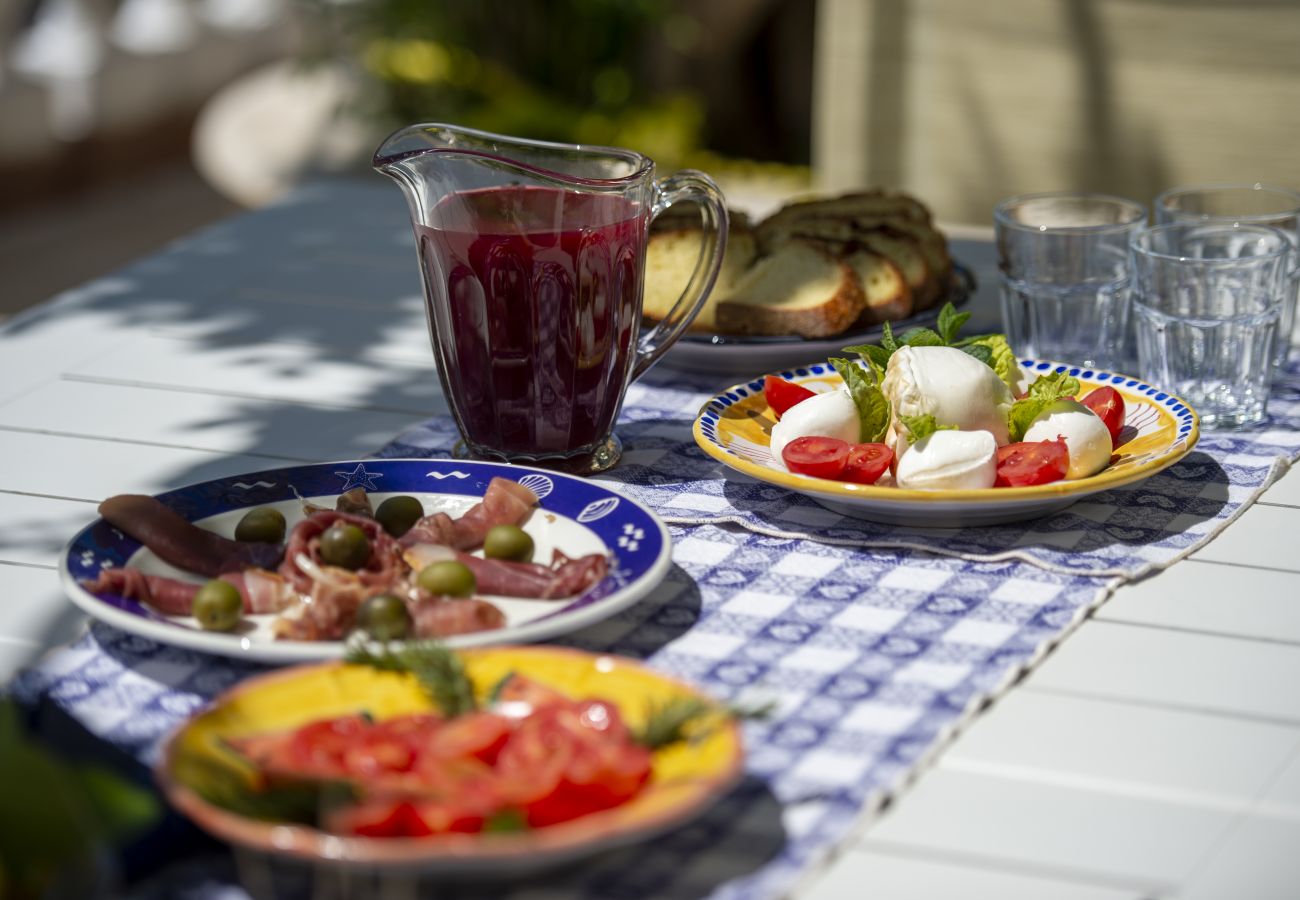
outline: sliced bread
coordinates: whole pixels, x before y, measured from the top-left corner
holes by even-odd
[[[904,318],[911,314],[913,307],[913,296],[906,279],[898,266],[888,256],[863,248],[849,253],[843,258],[861,282],[865,300],[864,308],[854,325],[864,327]]]
[[[771,254],[760,259],[733,288],[729,295],[718,299],[716,310],[717,327],[721,333],[747,335],[794,335],[810,338],[828,337],[844,332],[862,315],[866,305],[862,283],[852,268],[824,243],[793,238],[782,244]]]
[[[643,300],[643,315],[654,322],[664,319],[685,290],[700,256],[702,234],[698,216],[674,215],[668,225],[653,228],[647,247]],[[692,332],[713,333],[717,332],[716,309],[718,301],[732,292],[736,284],[752,264],[757,252],[757,244],[746,216],[733,214],[728,234],[728,241],[719,275],[705,304],[687,329]]]

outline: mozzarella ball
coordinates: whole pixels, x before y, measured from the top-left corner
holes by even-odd
[[[799,437],[814,436],[837,438],[850,443],[858,443],[861,427],[857,407],[847,390],[833,390],[810,397],[789,408],[772,428],[770,439],[770,448],[775,461],[782,464],[782,451],[788,443]]]
[[[942,430],[933,433],[912,446],[907,454],[898,461],[895,477],[897,485],[902,488],[930,490],[980,489],[992,487],[996,479],[998,445],[993,434],[986,431],[964,431]]]
[[[903,347],[891,355],[881,388],[890,402],[893,417],[933,415],[937,423],[969,432],[985,431],[991,434],[998,446],[1008,443],[1007,414],[1014,400],[1009,389],[990,366],[962,351],[951,347],[934,346],[930,347]],[[892,444],[900,460],[907,449],[900,439]],[[897,435],[903,430],[891,424],[891,433]]]
[[[1055,440],[1058,436],[1064,439],[1069,453],[1069,463],[1066,479],[1079,479],[1095,474],[1108,466],[1112,453],[1112,442],[1109,432],[1100,418],[1091,410],[1074,399],[1063,399],[1052,404],[1037,416],[1025,433],[1024,440],[1028,442]]]

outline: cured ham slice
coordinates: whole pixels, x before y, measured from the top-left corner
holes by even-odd
[[[497,629],[504,626],[506,622],[504,614],[496,607],[487,601],[476,598],[462,599],[438,599],[420,602],[413,605],[412,614],[416,635],[421,638],[437,638]]]
[[[527,599],[555,599],[580,594],[604,578],[608,570],[608,560],[604,554],[591,554],[573,560],[557,550],[550,565],[481,558],[440,545],[422,544],[406,549],[405,560],[415,570],[436,562],[453,559],[462,563],[474,573],[478,593]]]
[[[317,510],[296,525],[291,532],[280,572],[300,593],[310,594],[321,568],[330,568],[334,572],[353,575],[359,588],[369,591],[368,596],[386,589],[405,574],[400,548],[395,540],[373,519],[334,510]],[[332,525],[340,521],[355,525],[362,529],[370,543],[371,553],[365,565],[353,572],[348,573],[325,565],[321,559],[319,550],[321,535]],[[300,561],[304,558],[312,562],[311,571],[305,571]]]
[[[526,519],[538,502],[535,493],[526,486],[508,479],[498,477],[492,479],[482,500],[456,519],[443,512],[435,513],[419,520],[400,539],[401,546],[408,547],[417,544],[439,544],[459,550],[471,550],[481,546],[487,533],[493,526],[505,524],[519,525]]]
[[[83,587],[94,593],[113,593],[128,599],[136,599],[149,605],[167,615],[191,615],[194,597],[202,585],[161,576],[148,575],[135,568],[108,568],[101,571],[96,580],[83,582]],[[223,574],[220,579],[230,583],[240,592],[245,613],[273,613],[283,610],[298,597],[291,586],[276,574],[259,569],[250,569],[243,572]]]
[[[284,550],[276,544],[233,541],[194,525],[156,499],[142,495],[118,495],[100,503],[99,512],[106,521],[147,547],[161,559],[179,568],[211,578],[226,572],[240,571],[252,567],[272,569],[279,565]]]

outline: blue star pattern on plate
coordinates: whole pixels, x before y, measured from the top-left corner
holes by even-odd
[[[344,485],[338,489],[340,493],[344,493],[355,488],[360,487],[368,491],[378,491],[377,479],[382,477],[382,474],[367,471],[364,463],[358,463],[352,471],[337,471],[333,473],[344,480]]]

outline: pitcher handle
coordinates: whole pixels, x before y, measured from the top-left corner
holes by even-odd
[[[653,203],[651,209],[651,222],[675,203],[683,200],[698,203],[703,215],[702,243],[700,255],[683,293],[664,318],[638,340],[632,379],[637,379],[649,369],[678,338],[703,307],[717,279],[725,251],[729,219],[723,195],[712,179],[704,173],[693,170],[683,170],[672,176],[657,181],[653,187]]]

